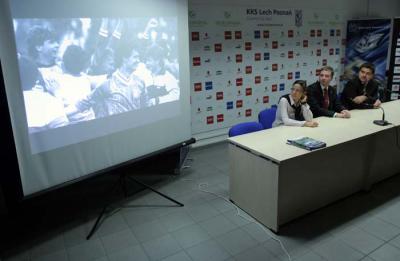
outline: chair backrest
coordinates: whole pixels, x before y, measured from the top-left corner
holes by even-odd
[[[260,111],[258,115],[258,119],[259,121],[262,125],[264,129],[267,129],[272,128],[272,124],[275,120],[276,116],[276,112],[277,108],[274,106],[271,107],[271,108]]]
[[[231,137],[240,135],[257,131],[262,130],[263,130],[263,126],[260,123],[256,122],[243,122],[245,123],[240,123],[235,125],[230,128],[228,135]]]

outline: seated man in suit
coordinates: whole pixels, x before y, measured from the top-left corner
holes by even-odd
[[[336,91],[333,87],[329,85],[333,77],[334,72],[332,67],[328,66],[324,66],[321,70],[318,81],[309,86],[307,90],[308,98],[308,102],[314,117],[325,116],[329,117],[346,118],[350,118],[350,112],[343,107],[340,102],[337,96]]]
[[[342,103],[349,109],[367,109],[378,108],[382,102],[378,98],[378,82],[373,79],[374,75],[375,69],[374,65],[370,63],[365,63],[360,66],[358,76],[351,80],[346,84],[341,97]]]

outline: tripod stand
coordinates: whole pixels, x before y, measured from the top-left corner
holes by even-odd
[[[128,197],[127,185],[127,181],[139,184],[143,187],[150,190],[167,199],[177,204],[177,207],[182,207],[185,205],[180,202],[179,202],[164,194],[158,191],[152,187],[138,180],[131,176],[129,176],[126,173],[120,174],[119,179],[112,191],[113,194],[119,187],[121,187],[124,195],[124,199]],[[88,241],[100,225],[100,222],[103,216],[106,214],[107,210],[111,204],[105,204],[97,218],[92,228],[86,238]]]

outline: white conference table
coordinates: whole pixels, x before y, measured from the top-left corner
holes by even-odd
[[[382,110],[378,109],[364,110],[352,110],[350,119],[345,119],[321,117],[314,119],[319,122],[319,127],[315,128],[282,126],[266,130],[229,138],[230,176],[230,199],[242,209],[273,231],[278,232],[279,226],[303,215],[349,195],[363,189],[368,190],[372,184],[400,172],[400,130],[400,100],[382,104],[386,114],[386,120],[393,124],[385,126],[379,126],[371,123],[375,120],[382,118]],[[285,143],[289,139],[301,136],[305,136],[326,142],[328,147],[311,152]]]

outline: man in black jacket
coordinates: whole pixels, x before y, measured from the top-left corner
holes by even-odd
[[[378,108],[382,102],[378,98],[378,82],[373,79],[374,75],[375,68],[373,64],[369,63],[365,63],[360,66],[358,77],[356,77],[347,83],[343,91],[341,98],[343,104],[349,109],[367,109]]]
[[[308,87],[307,90],[308,102],[314,117],[325,116],[329,117],[346,118],[350,118],[350,112],[346,108],[342,106],[337,96],[336,90],[331,86],[329,84],[333,77],[334,72],[332,67],[328,66],[324,66],[321,70],[318,81]]]

